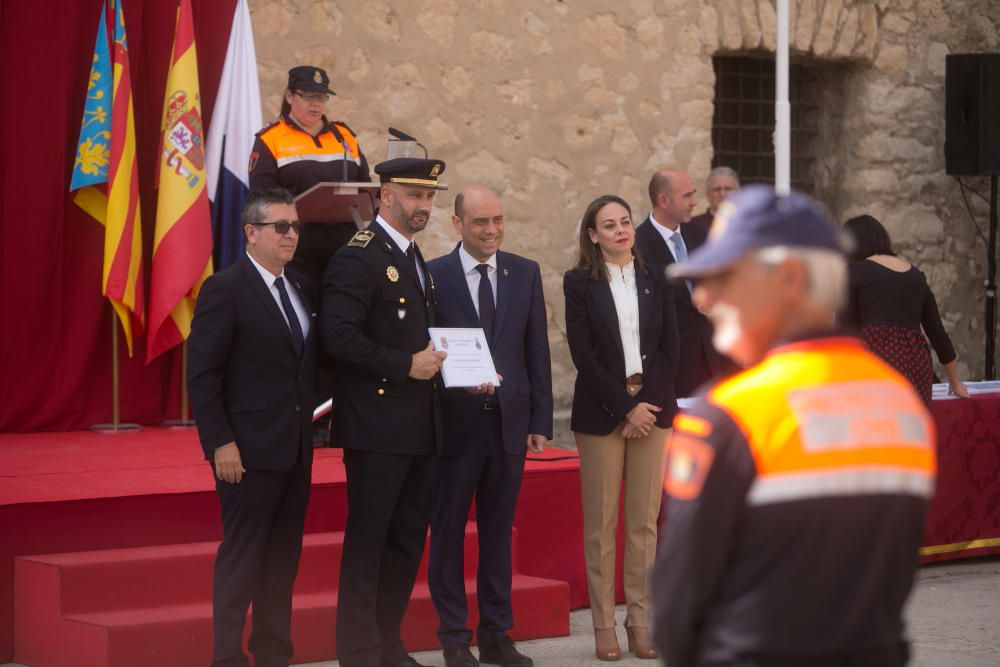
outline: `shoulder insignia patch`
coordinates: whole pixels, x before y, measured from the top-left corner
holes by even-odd
[[[374,232],[367,230],[362,230],[355,233],[348,243],[348,247],[353,247],[366,248],[375,236]]]
[[[666,472],[663,489],[671,496],[680,500],[693,500],[699,496],[713,461],[715,453],[712,447],[703,440],[675,431],[668,446]]]

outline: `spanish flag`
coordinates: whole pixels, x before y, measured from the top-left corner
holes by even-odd
[[[110,301],[122,325],[130,355],[133,351],[133,336],[142,332],[144,317],[142,242],[133,103],[124,15],[120,6],[112,0],[111,8],[114,18],[113,54],[109,58],[106,25],[106,5],[102,8],[70,191],[76,191],[74,201],[85,211],[105,226],[105,233],[102,292]]]
[[[161,129],[162,134],[158,168],[158,196],[153,250],[149,316],[149,333],[147,337],[147,363],[171,348],[183,342],[189,336],[195,303],[202,283],[212,272],[212,234],[210,212],[206,189],[204,135],[200,106],[196,53],[190,0],[181,0],[167,81]]]

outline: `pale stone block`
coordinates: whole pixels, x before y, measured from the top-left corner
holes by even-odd
[[[852,53],[853,56],[869,61],[873,59],[875,48],[878,42],[878,21],[876,8],[871,4],[861,5],[859,19],[859,27],[860,35],[858,40]]]
[[[758,0],[759,18],[762,34],[762,45],[764,49],[771,51],[776,50],[776,33],[777,19],[774,5],[768,0]]]
[[[605,87],[604,71],[602,67],[586,64],[581,64],[577,70],[577,78],[580,84],[585,87],[591,87],[596,86]]]
[[[605,56],[611,59],[620,60],[627,56],[626,43],[626,31],[617,21],[613,14],[599,14],[581,22],[578,27],[578,35],[583,42],[598,50]]]
[[[905,72],[908,65],[909,57],[908,51],[905,46],[895,45],[885,45],[879,49],[874,61],[874,66],[878,69],[884,72]]]
[[[649,15],[639,20],[635,27],[637,41],[640,45],[643,58],[648,61],[661,57],[666,50],[666,45],[664,37],[664,20],[656,15]]]
[[[371,36],[380,41],[390,43],[399,43],[401,35],[400,21],[398,16],[389,4],[382,0],[367,0],[357,11],[357,23]]]
[[[945,76],[945,69],[946,57],[950,50],[947,44],[939,42],[933,42],[927,49],[926,56],[926,71],[932,76],[938,79],[943,79]]]
[[[454,172],[461,177],[464,182],[471,183],[480,183],[499,192],[505,191],[510,185],[509,176],[510,172],[509,165],[492,152],[486,149],[482,149],[473,155],[459,162]]]
[[[455,24],[458,11],[458,5],[456,0],[426,0],[422,5],[417,18],[417,25],[431,38],[443,46],[451,46],[454,41]]]
[[[528,107],[532,106],[532,92],[533,80],[529,78],[523,78],[501,82],[496,87],[496,92],[499,98],[508,103],[515,106]]]
[[[499,123],[500,135],[500,142],[502,146],[509,147],[513,146],[529,138],[531,133],[531,123],[527,120],[520,120],[516,121],[511,119],[505,118]]]
[[[491,31],[483,30],[477,30],[470,35],[470,48],[472,52],[492,60],[507,61],[514,56],[514,43],[511,38]]]
[[[460,143],[460,138],[452,126],[439,116],[437,116],[428,123],[426,130],[427,144],[434,147],[435,149]]]
[[[886,15],[882,17],[881,24],[882,31],[896,34],[904,37],[909,31],[912,21],[912,17],[894,9],[889,11]]]
[[[873,169],[863,169],[849,173],[845,183],[848,190],[858,190],[880,195],[886,194],[895,196],[898,192],[900,185],[899,179],[894,170],[885,168]]]
[[[631,155],[638,151],[640,147],[639,141],[624,112],[620,110],[612,114],[605,115],[601,119],[601,130],[611,130],[611,150],[620,155]]]
[[[423,99],[425,84],[419,67],[412,63],[403,63],[387,68],[384,78],[385,83],[380,95],[380,101],[388,114],[394,118],[400,118],[417,109]]]
[[[315,32],[323,33],[327,35],[339,36],[343,30],[344,15],[337,3],[330,1],[313,3],[307,11],[306,16],[310,28]]]
[[[719,46],[719,35],[718,28],[719,22],[717,13],[714,7],[707,2],[700,7],[700,20],[698,26],[691,26],[685,29],[683,41],[694,45],[700,43],[707,52],[711,53],[717,50]],[[700,38],[694,40],[696,36]]]
[[[790,47],[797,51],[806,52],[810,50],[820,14],[819,0],[802,0],[796,16],[794,33],[790,33]]]
[[[548,157],[543,158],[536,156],[531,156],[528,161],[528,169],[530,173],[535,174],[541,178],[558,183],[559,187],[565,187],[574,177],[574,171],[556,158]]]
[[[456,66],[444,68],[441,74],[441,84],[445,97],[452,102],[466,98],[472,89],[473,85],[473,80],[470,72],[460,65],[454,65]]]
[[[531,37],[531,48],[533,53],[540,55],[549,54],[553,52],[553,46],[550,40],[550,26],[534,13],[527,10],[521,13],[520,21],[523,31]]]
[[[639,102],[638,110],[641,117],[650,119],[659,116],[661,112],[659,106],[655,101],[648,99],[644,99]]]
[[[624,98],[612,90],[601,88],[591,88],[584,93],[583,100],[587,106],[603,109],[610,107],[621,107],[624,103]]]
[[[841,13],[840,24],[840,28],[837,36],[836,43],[833,53],[834,57],[845,58],[851,55],[858,36],[858,18],[859,14],[857,7],[845,8]]]
[[[291,26],[297,19],[290,8],[277,4],[266,4],[252,11],[252,19],[255,34],[259,37],[271,37],[276,36],[283,37],[287,35]]]
[[[837,21],[841,12],[843,0],[826,0],[819,20],[819,24],[816,35],[812,47],[812,52],[818,56],[825,56],[830,54],[833,47],[837,26]]]
[[[633,91],[637,89],[640,83],[639,79],[633,72],[629,71],[620,79],[619,88],[622,91]]]
[[[348,66],[348,77],[351,81],[356,83],[364,79],[370,70],[371,66],[371,62],[365,53],[361,48],[356,48],[352,53],[349,59]]]
[[[743,44],[743,37],[740,22],[740,13],[738,0],[717,0],[718,13],[720,29],[720,39],[722,48],[735,50],[741,48]]]
[[[740,19],[742,27],[742,48],[755,49],[761,45],[762,39],[762,34],[759,17],[758,2],[744,1],[739,3],[740,9]]]

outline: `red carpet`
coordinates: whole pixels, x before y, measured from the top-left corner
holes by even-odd
[[[71,554],[54,558],[23,560],[19,567],[34,590],[49,589],[47,595],[21,595],[17,614],[19,637],[29,640],[23,614],[92,614],[87,620],[62,623],[67,629],[57,642],[44,633],[46,650],[72,650],[73,662],[32,663],[83,665],[84,655],[100,664],[155,664],[151,662],[115,662],[115,656],[103,656],[88,637],[105,632],[89,621],[107,623],[105,647],[116,646],[130,656],[141,647],[146,626],[126,610],[149,600],[121,602],[104,583],[90,589],[92,606],[85,611],[73,607],[88,584],[70,583],[87,579],[99,583],[119,566],[93,564],[82,551],[212,542],[221,537],[218,503],[210,470],[204,461],[193,431],[150,428],[140,433],[100,434],[87,432],[19,434],[0,434],[0,535],[0,639],[0,662],[14,658],[14,565],[16,557],[43,554]],[[528,463],[517,514],[517,562],[523,608],[515,611],[519,631],[524,620],[559,635],[569,631],[566,613],[557,632],[531,615],[554,599],[565,607],[586,605],[578,474],[575,460]],[[332,656],[334,604],[329,582],[317,587],[306,573],[306,558],[316,558],[318,570],[335,579],[337,563],[326,556],[304,556],[300,585],[308,592],[296,605],[296,636],[311,660]],[[309,535],[342,531],[346,514],[345,480],[339,450],[318,450],[313,470],[313,487],[306,527]],[[190,633],[209,612],[207,593],[198,603],[182,598],[168,603],[155,627],[189,633],[187,642],[198,644]],[[140,558],[127,574],[142,583],[157,579],[195,583],[167,587],[180,596],[204,589],[206,579],[190,579],[189,568],[165,576]],[[410,609],[417,621],[408,621],[409,640],[427,648],[436,620],[424,587],[421,599],[419,585]],[[565,587],[552,599],[551,581],[539,583],[536,578],[569,582],[569,598]],[[134,553],[100,554],[111,563],[136,560]],[[302,633],[324,639],[325,645],[301,639]],[[161,646],[177,643],[166,634],[157,636]],[[554,458],[567,453],[556,450],[543,456]],[[309,539],[331,539],[329,535],[310,535]],[[68,573],[65,582],[52,571]],[[203,577],[212,571],[201,565]]]

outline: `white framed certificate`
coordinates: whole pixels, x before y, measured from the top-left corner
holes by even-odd
[[[443,351],[447,353],[441,371],[445,386],[449,388],[461,388],[476,387],[485,383],[492,383],[495,387],[500,384],[484,332],[481,328],[453,328],[433,327],[428,329],[432,343],[436,351]]]

